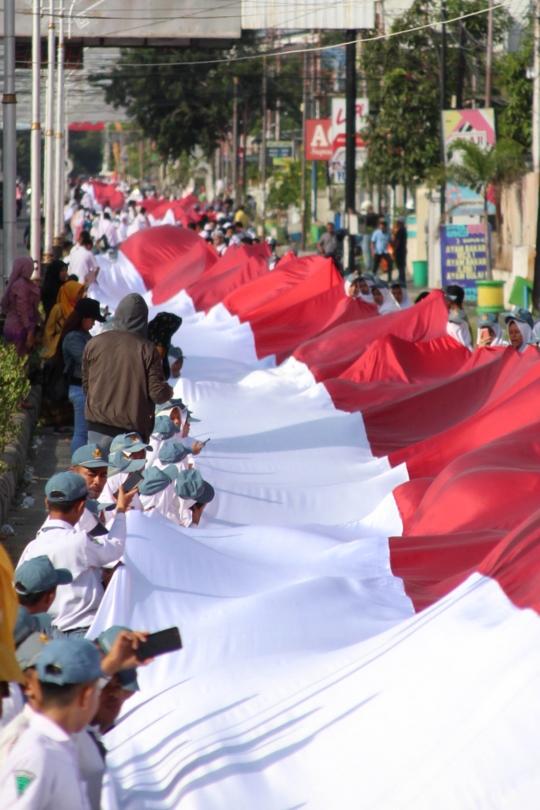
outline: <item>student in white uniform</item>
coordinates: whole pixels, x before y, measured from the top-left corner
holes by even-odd
[[[0,792],[3,810],[90,810],[88,796],[80,774],[72,735],[83,730],[95,715],[98,707],[100,690],[99,679],[103,677],[99,652],[89,640],[74,639],[56,639],[45,645],[36,662],[36,667],[41,693],[40,712],[32,713],[28,728],[22,733],[8,755],[0,772]]]
[[[189,463],[188,459],[190,452],[190,448],[186,447],[177,439],[174,439],[165,443],[160,449],[157,460],[153,463],[157,468],[163,470],[169,465],[174,464],[179,471],[189,469]]]
[[[101,577],[103,566],[119,560],[123,554],[126,540],[126,523],[125,512],[130,505],[135,492],[125,493],[121,486],[118,494],[117,513],[107,535],[100,537],[93,537],[85,531],[77,531],[75,527],[83,514],[88,491],[85,480],[78,474],[72,472],[58,473],[48,481],[45,488],[46,502],[49,515],[35,539],[28,544],[20,558],[19,564],[42,555],[48,556],[55,568],[66,568],[73,574],[73,582],[59,590],[50,609],[55,633],[80,636],[85,635],[94,618],[104,593]]]
[[[193,469],[180,472],[174,484],[175,491],[179,501],[177,506],[180,525],[187,527],[194,525],[198,525],[206,504],[212,501],[215,495],[213,487],[207,482],[203,480],[199,472]]]
[[[150,437],[150,440],[152,449],[147,451],[146,457],[147,463],[147,468],[152,466],[158,456],[160,450],[168,441],[173,440],[180,431],[179,427],[173,423],[169,417],[164,415],[159,415],[155,420],[154,430]]]
[[[115,501],[115,494],[132,472],[141,472],[146,466],[146,453],[152,450],[152,446],[144,443],[138,433],[134,432],[126,434],[121,434],[113,439],[109,459],[110,466],[107,481],[99,500],[109,503]],[[136,493],[131,504],[132,508],[141,509],[139,498]]]
[[[76,275],[80,283],[84,285],[88,285],[96,280],[99,270],[96,260],[92,252],[93,242],[91,237],[87,232],[83,231],[79,240],[79,244],[72,249],[69,260],[69,273]]]
[[[112,466],[109,462],[108,453],[100,448],[98,444],[93,443],[79,448],[72,454],[70,471],[77,473],[85,479],[88,489],[88,495],[83,515],[77,525],[77,529],[82,529],[91,532],[95,537],[96,517],[101,518],[101,508],[96,511],[95,507],[100,499],[107,482],[107,475]]]
[[[156,511],[178,523],[176,512],[171,510],[172,505],[175,498],[175,493],[173,483],[179,475],[179,469],[174,465],[170,465],[161,470],[155,466],[142,472],[143,478],[139,486],[139,495],[143,509],[146,514],[150,514]]]

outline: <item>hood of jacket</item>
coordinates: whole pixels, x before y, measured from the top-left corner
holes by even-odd
[[[132,293],[123,298],[120,302],[115,312],[113,325],[115,330],[131,332],[135,333],[144,338],[147,338],[148,326],[148,307],[142,296],[136,293]]]

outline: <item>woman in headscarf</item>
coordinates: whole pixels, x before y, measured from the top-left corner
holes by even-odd
[[[61,287],[68,279],[68,267],[66,263],[58,259],[52,261],[48,267],[43,282],[41,292],[41,299],[45,314],[45,323],[47,320],[51,310],[58,300],[58,295]]]
[[[413,304],[407,291],[405,282],[395,281],[391,285],[391,292],[398,305],[401,310],[407,309],[413,306]]]
[[[358,278],[359,294],[359,298],[365,302],[373,304],[374,302],[372,293],[372,289],[374,282],[370,276],[363,275]]]
[[[148,339],[155,344],[161,357],[165,379],[169,379],[171,372],[168,357],[169,350],[171,346],[171,342],[174,335],[181,325],[182,318],[171,313],[161,312],[148,324]]]
[[[495,313],[483,313],[478,320],[477,343],[477,347],[505,347],[509,345],[508,341],[504,340],[502,330],[498,320],[498,315]]]
[[[471,351],[473,352],[471,335],[466,316],[464,311],[456,308],[450,310],[449,315],[449,320],[447,326],[447,333],[452,337]]]
[[[58,295],[58,302],[52,307],[45,327],[44,336],[44,344],[45,350],[44,359],[48,360],[54,356],[63,326],[68,317],[73,311],[78,300],[84,296],[85,290],[85,286],[76,281],[68,281],[61,286]]]
[[[377,306],[380,315],[388,314],[399,310],[399,306],[387,286],[383,286],[382,281],[378,281],[373,285],[372,292],[374,302]]]
[[[359,297],[360,293],[360,279],[351,275],[350,277],[346,279],[344,283],[344,287],[346,295],[350,297],[355,298]]]
[[[524,310],[518,310],[511,315],[506,317],[505,321],[507,325],[510,343],[515,350],[522,354],[530,344],[533,338],[533,321],[530,313]]]
[[[40,319],[38,307],[40,302],[40,290],[36,283],[30,279],[34,270],[33,260],[29,257],[20,257],[15,260],[6,290],[0,302],[0,310],[7,313],[4,328],[4,340],[14,343],[18,353],[21,357],[30,352],[34,345],[34,330]]]

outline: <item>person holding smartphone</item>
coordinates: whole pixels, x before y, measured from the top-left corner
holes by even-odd
[[[508,341],[504,340],[502,329],[499,323],[497,313],[484,313],[479,316],[478,322],[477,345],[478,348],[493,346],[498,346],[505,347],[509,345]]]

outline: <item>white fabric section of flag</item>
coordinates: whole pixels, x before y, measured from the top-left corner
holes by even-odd
[[[398,611],[395,591],[377,591],[377,581],[324,577],[291,584],[235,599],[229,591],[226,605],[197,590],[202,584],[185,571],[176,585],[171,565],[161,584],[155,581],[156,566],[145,563],[145,572],[126,572],[116,581],[115,605],[107,620],[128,624],[153,615],[156,626],[178,617],[186,650],[155,663],[141,673],[142,693],[107,739],[110,750],[108,761],[120,806],[128,808],[180,807],[195,810],[235,807],[239,810],[309,807],[315,810],[368,808],[429,810],[535,808],[540,784],[537,753],[540,742],[540,618],[532,611],[516,610],[494,581],[475,575],[434,607],[392,626],[391,610]],[[219,562],[219,588],[227,590],[226,564]],[[384,623],[385,610],[388,629],[380,635],[360,638]],[[252,591],[263,586],[251,567],[248,574]],[[187,553],[182,540],[182,549],[167,548],[179,562]],[[240,565],[234,576],[236,588],[246,570]],[[135,596],[145,583],[144,605]],[[192,572],[192,556],[187,554],[187,568]],[[355,556],[347,543],[347,561]]]

